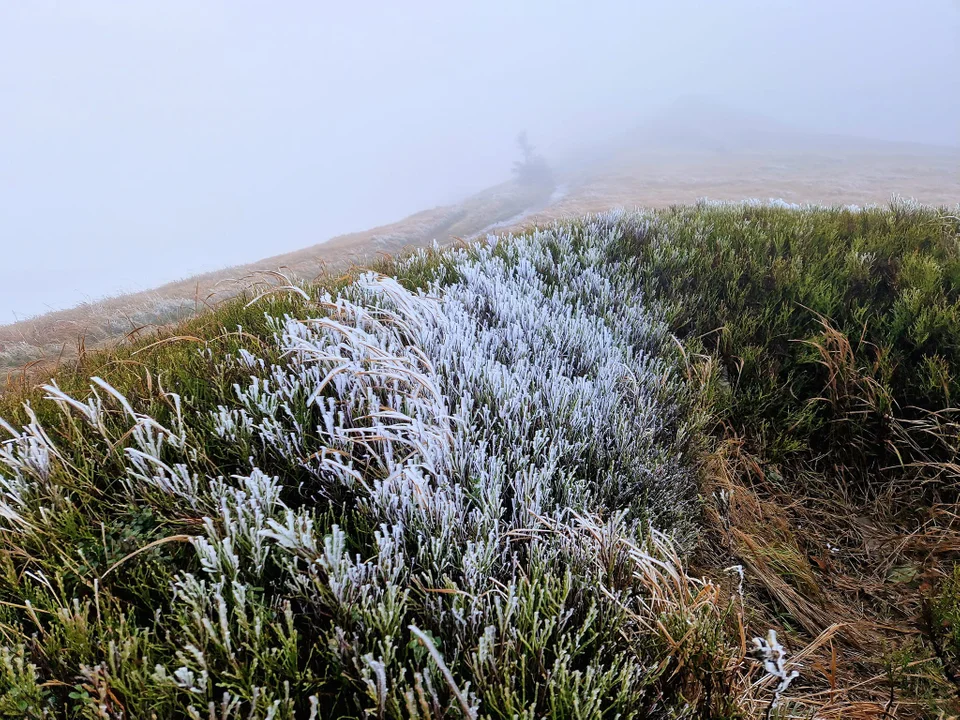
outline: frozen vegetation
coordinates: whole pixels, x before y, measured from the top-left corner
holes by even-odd
[[[454,250],[423,251],[338,285],[278,292],[216,310],[217,328],[198,325],[124,355],[114,352],[85,376],[61,373],[19,409],[6,404],[0,468],[0,716],[92,718],[506,718],[789,717],[809,714],[817,676],[795,656],[798,633],[806,633],[804,658],[832,643],[840,625],[820,626],[805,604],[822,592],[800,543],[801,524],[742,508],[772,506],[748,479],[762,472],[827,497],[830,482],[868,498],[882,482],[929,489],[955,467],[949,411],[923,416],[955,392],[957,248],[950,217],[903,203],[886,209],[799,209],[780,203],[706,204],[652,214],[616,212]],[[871,342],[842,349],[843,333],[861,332],[867,317]],[[851,548],[831,535],[831,563],[840,568]],[[936,611],[950,618],[960,604],[947,593]],[[778,636],[764,602],[789,619]],[[806,597],[791,589],[802,578]]]
[[[669,342],[665,326],[609,251],[626,224],[646,221],[616,215],[444,254],[417,254],[397,267],[398,276],[431,275],[424,287],[410,291],[394,278],[367,273],[335,295],[321,295],[309,317],[268,316],[269,352],[244,349],[221,357],[202,351],[215,376],[234,378],[220,405],[205,411],[174,392],[164,392],[166,423],[142,412],[106,381],[94,377],[88,398],[73,398],[52,383],[45,397],[58,405],[86,464],[78,468],[69,449],[55,443],[35,415],[2,446],[2,532],[40,539],[80,508],[77,486],[89,472],[111,472],[111,502],[152,512],[172,525],[194,517],[192,530],[155,541],[188,541],[196,557],[181,556],[149,619],[119,601],[111,611],[124,619],[95,664],[77,666],[92,708],[104,717],[139,717],[128,704],[163,708],[159,716],[270,718],[348,716],[397,717],[624,717],[664,710],[668,702],[656,685],[665,668],[657,625],[676,613],[678,622],[716,621],[707,586],[684,575],[675,547],[690,543],[696,487],[688,457],[688,420],[680,404],[682,388],[662,354]],[[93,595],[31,571],[24,597],[49,593],[62,600],[56,632],[87,635],[100,612],[99,587],[132,570],[138,560],[129,556],[92,579]],[[24,697],[51,713],[55,705],[22,643],[6,649],[5,675]],[[113,688],[125,688],[126,716]]]

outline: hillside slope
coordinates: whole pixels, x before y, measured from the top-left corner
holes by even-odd
[[[188,317],[240,292],[254,293],[296,279],[310,281],[322,272],[338,273],[354,264],[364,264],[384,253],[393,254],[405,248],[450,243],[491,232],[509,231],[530,224],[621,207],[661,207],[708,198],[724,200],[773,197],[796,203],[855,204],[886,203],[897,194],[928,204],[953,206],[960,202],[960,150],[813,135],[695,103],[680,106],[606,145],[558,161],[555,170],[556,187],[529,187],[507,182],[451,206],[424,211],[390,225],[335,238],[304,249],[246,265],[172,283],[152,291],[103,300],[0,327],[0,377],[15,374],[25,365],[39,360],[48,367],[74,359],[79,351],[155,331],[157,326]]]
[[[5,438],[0,446],[0,714],[33,717],[282,718],[939,717],[957,712],[960,607],[953,568],[960,544],[955,493],[960,432],[952,402],[960,386],[960,222],[952,214],[903,202],[867,210],[706,203],[647,213],[609,213],[455,250],[421,252],[337,280],[271,294],[253,305],[234,300],[155,339],[88,356],[44,386],[0,399]]]

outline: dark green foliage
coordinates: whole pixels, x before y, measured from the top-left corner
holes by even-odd
[[[741,437],[756,456],[771,463],[799,497],[820,492],[805,481],[825,477],[835,483],[828,491],[876,496],[894,484],[913,485],[909,506],[888,508],[891,512],[920,513],[927,499],[955,501],[959,476],[957,406],[960,389],[960,218],[957,213],[895,202],[888,208],[798,210],[758,205],[674,207],[636,224],[622,237],[621,252],[630,256],[648,294],[665,306],[669,323],[691,357],[704,352],[701,375],[702,397],[720,432]],[[942,672],[960,684],[960,570],[955,570],[931,605],[927,638],[940,649]]]
[[[925,613],[926,634],[945,675],[955,684],[960,692],[960,566],[956,566],[943,583],[938,596],[928,603]]]
[[[944,212],[897,203],[887,209],[790,209],[764,206],[676,207],[662,212],[624,238],[623,251],[631,256],[648,295],[666,305],[672,329],[694,351],[699,348],[720,358],[724,380],[734,391],[717,419],[744,434],[764,457],[775,460],[822,457],[824,463],[841,463],[860,480],[889,465],[929,459],[927,451],[944,460],[939,443],[922,442],[916,453],[902,436],[905,423],[929,420],[929,413],[949,407],[960,391],[960,221]]]

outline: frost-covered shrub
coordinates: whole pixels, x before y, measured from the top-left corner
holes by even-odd
[[[79,401],[52,385],[46,390],[68,418],[73,448],[60,448],[35,420],[3,445],[0,518],[4,532],[35,538],[85,502],[75,491],[78,447],[124,505],[153,512],[164,523],[190,529],[153,542],[189,541],[193,553],[180,555],[152,620],[101,607],[102,583],[123,582],[126,556],[95,580],[94,600],[82,584],[62,617],[80,625],[108,611],[123,619],[113,644],[148,638],[138,663],[123,664],[116,652],[76,670],[102,717],[123,717],[107,689],[116,687],[187,717],[644,717],[663,711],[673,700],[660,679],[670,664],[657,628],[717,626],[715,595],[683,573],[673,542],[650,525],[683,542],[692,528],[694,491],[678,385],[662,357],[666,331],[608,250],[626,226],[636,231],[644,219],[612,215],[447,254],[428,287],[410,291],[395,279],[367,273],[337,296],[324,296],[313,318],[271,317],[274,336],[258,354],[248,349],[217,359],[220,376],[236,379],[218,407],[197,408],[174,393],[164,393],[169,419],[164,426],[97,377],[89,400]],[[39,578],[30,590],[56,605],[62,593]],[[707,643],[715,634],[684,631],[682,643]],[[402,266],[400,276],[419,274],[422,255]]]
[[[4,346],[0,346],[0,367],[9,368],[21,367],[40,358],[43,353],[41,348],[21,341]]]
[[[148,299],[136,307],[123,314],[111,314],[103,320],[97,334],[101,336],[115,336],[119,334],[126,334],[141,328],[164,325],[195,314],[196,308],[196,301],[179,298],[168,298],[159,296]]]

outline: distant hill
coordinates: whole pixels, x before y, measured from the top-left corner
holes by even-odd
[[[289,281],[309,280],[324,272],[338,273],[382,255],[437,242],[443,245],[487,232],[505,232],[533,223],[547,223],[561,217],[602,211],[614,207],[661,207],[706,197],[715,199],[782,198],[793,203],[846,204],[885,203],[897,194],[935,205],[960,204],[960,149],[883,142],[808,133],[765,117],[726,108],[697,98],[688,98],[638,123],[631,131],[555,165],[556,187],[525,187],[512,181],[489,188],[456,204],[425,210],[391,224],[332,238],[301,250],[186,279],[148,291],[100,300],[0,327],[0,378],[31,363],[48,364],[71,358],[80,350],[154,331],[157,327],[202,311],[224,299]]]

